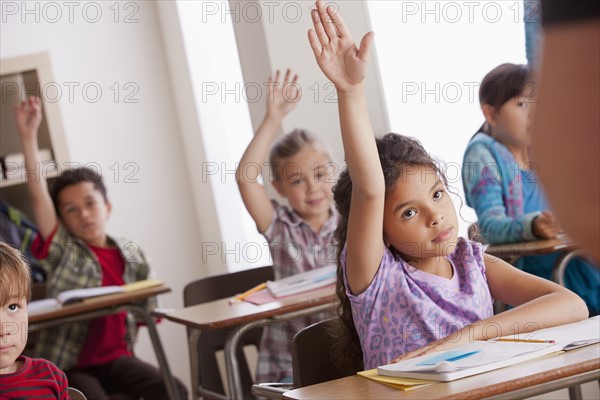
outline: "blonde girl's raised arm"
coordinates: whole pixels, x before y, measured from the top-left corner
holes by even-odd
[[[292,79],[292,72],[288,69],[283,81],[279,82],[280,73],[277,71],[274,78],[269,77],[269,93],[267,101],[267,112],[260,126],[243,154],[236,172],[236,178],[242,199],[246,208],[256,223],[259,232],[264,233],[271,223],[274,210],[265,188],[258,180],[261,169],[265,167],[265,163],[270,146],[284,117],[296,106],[299,94],[296,84],[298,78],[296,74]]]
[[[383,253],[383,241],[382,237],[385,190],[384,181],[373,133],[368,114],[364,89],[364,80],[367,74],[369,53],[373,38],[373,33],[367,33],[357,47],[340,14],[331,7],[326,8],[318,0],[312,14],[314,29],[309,31],[309,41],[319,66],[324,73],[336,86],[343,145],[348,169],[353,185],[347,237],[347,276],[351,291],[355,294],[363,292],[369,285],[378,269]]]

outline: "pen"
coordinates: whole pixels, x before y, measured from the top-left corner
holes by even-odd
[[[548,340],[528,339],[521,339],[501,338],[496,338],[498,339],[494,339],[491,341],[498,342],[511,342],[530,343],[555,343],[555,340]]]
[[[229,302],[231,304],[238,302],[242,300],[250,295],[267,287],[266,282],[264,282],[252,288],[241,294],[239,294],[232,298]]]

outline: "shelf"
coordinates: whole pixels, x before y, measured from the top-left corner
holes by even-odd
[[[42,111],[43,115],[38,134],[38,141],[43,162],[39,173],[46,179],[52,181],[58,176],[60,169],[46,164],[64,165],[69,160],[61,115],[58,102],[45,99],[43,88],[55,82],[51,69],[50,55],[46,53],[38,53],[17,57],[0,59],[1,100],[0,107],[0,157],[6,157],[12,161],[6,163],[8,179],[4,180],[0,174],[0,199],[19,209],[29,217],[34,216],[27,187],[27,176],[16,166],[23,166],[22,158],[14,159],[22,151],[20,139],[14,119],[13,107],[30,96],[39,96],[42,100]]]
[[[20,177],[22,178],[4,179],[0,180],[0,188],[7,188],[13,186],[20,185],[24,185],[26,184],[26,180],[24,177]],[[56,178],[59,174],[57,169],[52,169],[54,170],[47,171],[45,174],[46,179],[51,179]]]

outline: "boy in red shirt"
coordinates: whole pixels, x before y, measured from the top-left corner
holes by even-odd
[[[60,370],[52,363],[44,359],[32,358],[21,355],[27,342],[28,332],[28,317],[27,304],[31,297],[31,281],[29,268],[17,250],[0,241],[0,400],[9,399],[51,399],[68,400],[68,383],[64,372]]]
[[[91,168],[66,169],[56,180],[50,193],[45,178],[35,175],[40,163],[37,135],[42,116],[40,99],[31,97],[15,107],[14,113],[21,140],[28,175],[27,185],[39,234],[32,246],[33,253],[41,262],[48,274],[47,287],[49,297],[56,297],[61,291],[89,287],[120,285],[146,279],[150,277],[150,268],[142,249],[133,241],[115,239],[107,235],[105,228],[112,208],[101,176]],[[120,394],[147,400],[168,398],[161,372],[157,368],[138,359],[129,350],[128,343],[135,340],[136,322],[131,314],[123,312],[87,322],[73,323],[45,329],[41,334],[36,345],[36,355],[49,359],[66,372],[70,385],[82,391],[89,399],[108,400],[111,395]],[[156,307],[156,298],[141,301],[140,305],[150,311]],[[187,398],[187,391],[181,382],[175,379],[180,398]]]

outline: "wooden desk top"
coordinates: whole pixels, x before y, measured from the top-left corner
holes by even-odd
[[[118,293],[86,299],[86,301],[68,305],[59,309],[34,315],[29,316],[29,324],[44,322],[103,309],[118,306],[147,298],[153,296],[170,292],[170,288],[164,285],[160,285],[130,292]]]
[[[596,344],[551,357],[538,359],[489,372],[449,382],[442,382],[409,391],[402,391],[389,386],[366,379],[357,375],[289,391],[283,394],[283,398],[288,400],[333,399],[358,400],[379,399],[449,399],[453,398],[468,399],[480,399],[554,381],[586,372],[600,370],[600,344]]]
[[[577,247],[574,241],[566,235],[562,234],[553,239],[543,240],[524,242],[504,244],[493,244],[487,247],[485,252],[500,258],[511,257],[519,257],[531,255],[538,255],[552,253],[558,251],[570,251],[577,248]]]
[[[286,314],[330,303],[333,307],[337,300],[334,288],[327,287],[322,289],[300,294],[261,305],[256,305],[243,301],[239,303],[230,304],[228,298],[218,300],[184,308],[171,313],[161,314],[153,314],[181,324],[203,330],[211,330],[220,329],[275,316]]]

